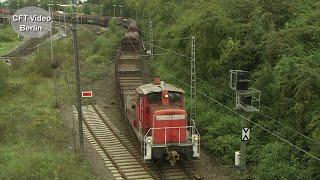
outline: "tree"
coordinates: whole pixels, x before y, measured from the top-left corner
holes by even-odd
[[[278,29],[283,28],[288,21],[292,18],[293,18],[294,10],[293,3],[289,1],[285,0],[259,0],[259,3],[261,6],[262,11],[270,15],[271,18],[277,30]]]
[[[84,14],[91,15],[91,10],[89,6],[85,4],[83,8],[83,10]]]
[[[299,176],[299,168],[295,165],[298,164],[294,158],[290,156],[290,151],[288,147],[278,142],[274,142],[264,146],[260,155],[259,163],[254,169],[254,178],[257,179],[263,180],[276,179],[297,179]]]

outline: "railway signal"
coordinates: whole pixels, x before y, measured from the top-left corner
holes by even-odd
[[[244,141],[248,141],[249,140],[250,128],[242,128],[242,136],[241,140]]]
[[[236,109],[245,111],[246,112],[255,112],[259,111],[260,107],[260,102],[261,92],[258,90],[254,88],[249,87],[249,83],[250,81],[249,77],[249,73],[248,71],[238,70],[230,70],[230,77],[229,86],[232,90],[236,91]],[[244,171],[246,168],[246,144],[249,140],[250,129],[248,120],[244,118],[242,118],[242,122],[241,124],[242,128],[241,145],[241,152],[236,152],[236,156],[235,161],[240,160],[240,162],[236,162],[234,163],[240,165],[240,171]]]

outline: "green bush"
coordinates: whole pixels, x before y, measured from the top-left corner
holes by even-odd
[[[239,150],[240,138],[239,136],[231,135],[220,135],[215,138],[211,136],[204,136],[203,139],[208,142],[206,144],[206,149],[207,149],[217,157],[219,157],[220,162],[224,164],[229,164],[233,163],[234,159],[234,152],[237,150]]]
[[[274,142],[274,143],[267,144],[267,145],[263,147],[260,157],[259,162],[260,162],[254,169],[255,175],[254,173],[254,178],[257,179],[267,180],[270,179],[312,179],[311,177],[302,177],[301,178],[300,173],[303,169],[299,169],[297,160],[290,156],[290,150],[287,146],[282,144],[278,142]]]
[[[97,64],[106,63],[110,62],[110,60],[103,56],[94,54],[94,55],[89,56],[86,61],[89,63]]]
[[[18,39],[18,35],[14,32],[10,26],[6,26],[2,29],[0,29],[0,42],[12,42],[17,40]]]
[[[39,51],[41,52],[37,53],[33,61],[32,60],[34,71],[37,73],[43,76],[44,77],[52,77],[53,75],[53,70],[51,68],[51,64],[52,62],[50,54],[46,53],[47,52]]]

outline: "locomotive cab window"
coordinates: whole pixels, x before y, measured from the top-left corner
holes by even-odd
[[[162,95],[161,92],[157,92],[155,93],[151,93],[147,94],[147,100],[149,104],[160,104],[161,102]]]
[[[181,102],[181,96],[182,98],[181,93],[175,92],[169,92],[169,100],[170,104],[176,104]]]

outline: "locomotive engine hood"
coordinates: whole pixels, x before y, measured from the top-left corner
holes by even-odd
[[[154,105],[156,106],[151,106],[150,109],[151,114],[155,116],[154,118],[156,118],[153,120],[185,120],[186,118],[186,112],[182,107],[175,105]]]

